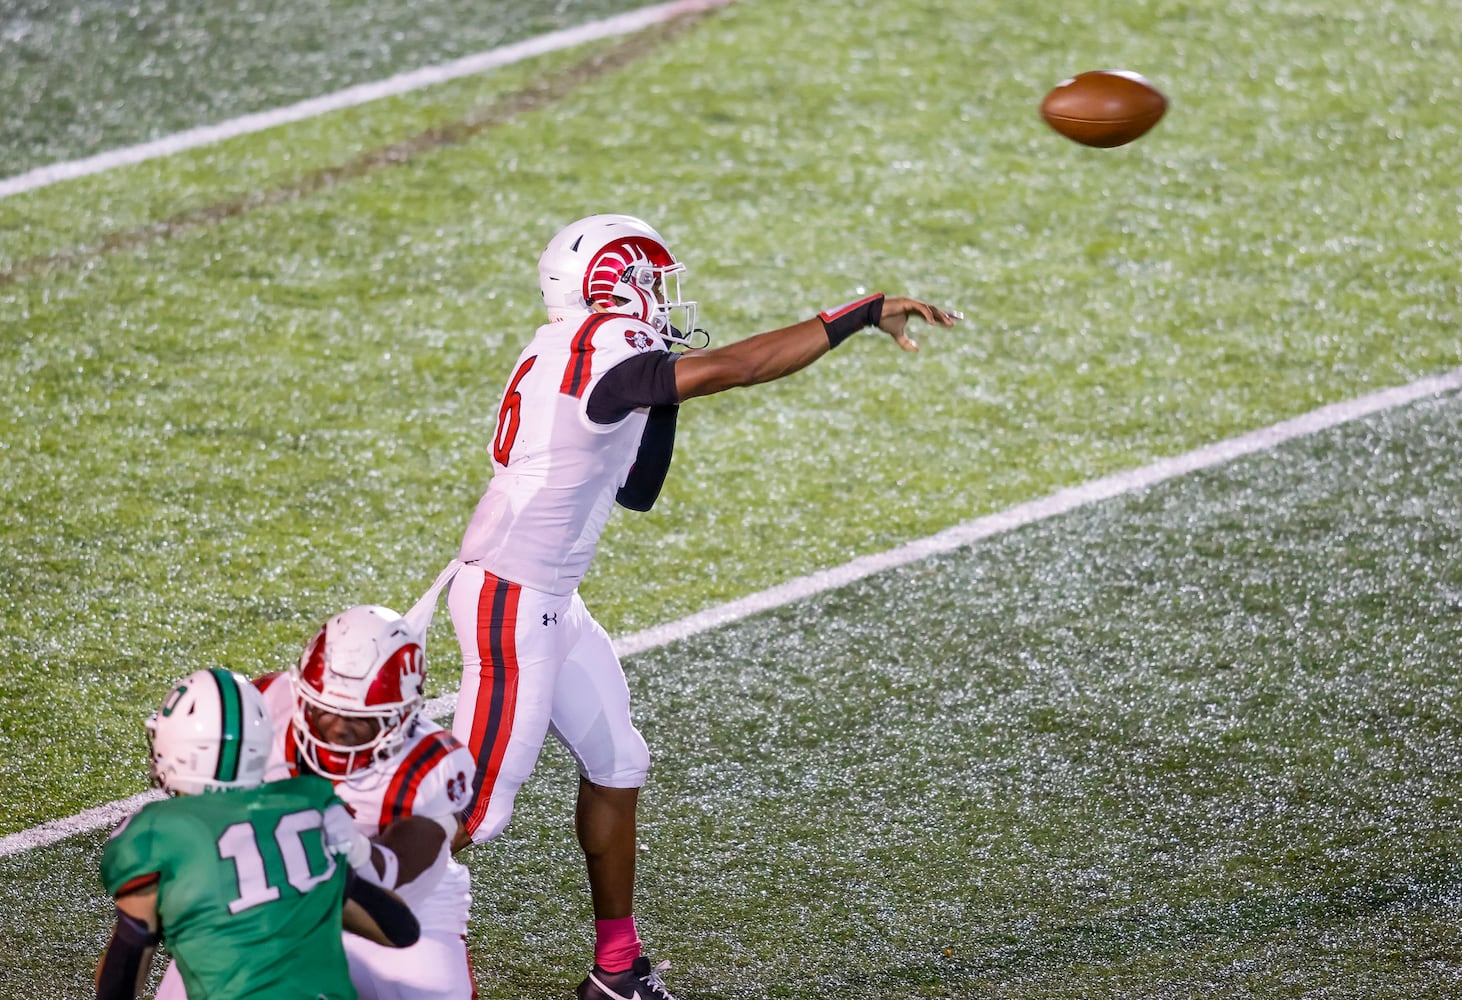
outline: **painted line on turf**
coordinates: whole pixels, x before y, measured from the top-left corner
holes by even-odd
[[[0,199],[65,181],[139,163],[424,88],[588,42],[630,33],[689,14],[727,6],[735,0],[675,0],[571,28],[565,29],[431,67],[405,72],[381,81],[352,86],[332,94],[306,100],[281,108],[250,114],[216,124],[198,127],[148,142],[113,150],[86,158],[46,165],[0,181]]]
[[[115,826],[149,802],[164,798],[164,793],[159,790],[151,790],[128,798],[88,809],[73,816],[44,823],[36,827],[0,838],[0,858],[51,844],[81,833]]]
[[[613,642],[620,657],[645,652],[872,576],[1109,499],[1136,492],[1191,473],[1219,466],[1241,457],[1273,449],[1289,441],[1462,388],[1462,367],[1345,402],[1332,404],[1280,423],[1135,469],[1094,480],[1000,512],[977,518],[888,551],[863,557],[706,610],[674,622],[622,636]],[[118,823],[145,803],[163,796],[156,790],[87,810],[81,813],[0,838],[0,858]],[[429,700],[424,709],[431,718],[443,718],[455,711],[456,692]]]

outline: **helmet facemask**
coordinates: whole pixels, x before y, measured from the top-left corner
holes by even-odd
[[[696,328],[697,302],[682,300],[680,277],[687,270],[684,264],[676,262],[667,267],[657,267],[647,263],[629,265],[615,287],[614,295],[625,304],[614,307],[606,307],[607,311],[628,313],[649,322],[666,341],[681,346],[705,346],[705,343],[692,343],[699,338],[708,339],[703,332]],[[648,313],[648,318],[632,307],[622,292],[622,288],[649,298],[644,311]],[[677,326],[672,320],[672,313],[675,309],[682,313],[681,325]]]
[[[327,701],[309,687],[303,686],[293,708],[292,721],[301,754],[312,769],[323,775],[337,777],[370,770],[391,760],[401,752],[418,710],[417,706],[397,706],[383,710],[359,710]],[[358,743],[332,742],[320,729],[316,715],[321,712],[348,719],[375,723],[374,734]]]

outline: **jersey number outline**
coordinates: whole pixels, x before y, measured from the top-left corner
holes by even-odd
[[[216,841],[219,857],[233,862],[240,895],[229,904],[229,912],[235,915],[251,908],[279,899],[281,894],[278,886],[270,885],[264,857],[258,839],[262,832],[251,822],[239,822],[227,827]],[[312,874],[304,839],[305,833],[323,829],[323,816],[318,810],[303,810],[281,816],[273,829],[273,837],[284,863],[286,881],[303,895],[335,874],[336,856],[326,851],[326,869],[319,875]]]
[[[508,386],[500,408],[492,449],[494,461],[503,466],[508,464],[510,454],[521,425],[521,415],[522,397],[518,390],[518,386],[534,365],[537,359],[536,355],[527,358],[514,374]]]

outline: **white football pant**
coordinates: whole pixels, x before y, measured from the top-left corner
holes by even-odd
[[[477,761],[474,804],[464,815],[467,829],[478,844],[494,837],[507,825],[518,789],[531,775],[547,734],[551,732],[574,755],[583,778],[607,788],[637,788],[643,786],[649,765],[648,746],[630,718],[628,685],[608,634],[590,614],[576,591],[569,595],[550,595],[503,580],[469,563],[455,575],[447,601],[463,657],[463,672],[452,732],[471,749]]]

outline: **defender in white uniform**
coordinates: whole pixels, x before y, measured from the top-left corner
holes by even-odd
[[[471,900],[469,872],[451,856],[450,846],[460,827],[458,815],[468,802],[475,765],[470,753],[453,735],[423,715],[424,643],[417,630],[390,608],[358,605],[330,619],[305,649],[299,663],[288,673],[267,674],[255,681],[274,725],[265,780],[315,773],[331,780],[365,838],[375,837],[397,820],[415,816],[435,820],[442,832],[436,858],[411,880],[398,884],[398,869],[407,867],[389,850],[375,844],[371,858],[351,858],[359,875],[398,893],[420,923],[420,939],[407,949],[387,948],[350,933],[343,937],[352,980],[362,1000],[466,1000],[476,994],[465,938]],[[179,975],[170,967],[158,992],[159,1000],[185,996]]]
[[[580,999],[622,996],[672,1000],[643,954],[633,917],[637,793],[648,772],[649,751],[630,717],[628,687],[608,635],[587,611],[577,591],[614,505],[650,510],[670,465],[677,407],[685,399],[780,378],[807,366],[855,331],[877,325],[907,351],[917,349],[904,330],[909,314],[949,327],[959,316],[913,300],[872,295],[808,320],[715,349],[672,352],[695,336],[694,303],[679,300],[679,276],[684,270],[652,227],[627,215],[596,215],[574,222],[555,236],[539,260],[540,283],[549,319],[519,356],[500,399],[491,447],[493,477],[466,530],[448,600],[465,667],[452,731],[471,748],[477,764],[460,844],[485,841],[503,831],[519,788],[531,773],[548,732],[569,748],[581,772],[575,825],[586,859],[596,921],[595,967],[578,989]],[[670,324],[672,310],[684,310],[686,337]]]
[[[411,881],[398,885],[389,867],[382,881],[408,904],[421,925],[421,939],[408,949],[389,949],[351,934],[344,939],[352,977],[362,1000],[418,1000],[473,997],[475,990],[465,937],[471,901],[469,871],[451,856],[450,845],[459,828],[458,814],[466,806],[475,765],[471,754],[453,735],[423,714],[424,638],[391,608],[355,606],[327,621],[288,677],[261,678],[259,683],[277,730],[270,758],[270,776],[314,771],[332,780],[365,836],[374,838],[396,820],[411,817],[431,818],[442,826],[444,838],[433,867]]]

